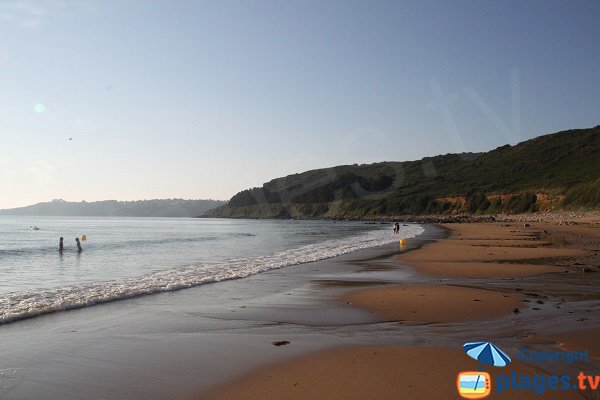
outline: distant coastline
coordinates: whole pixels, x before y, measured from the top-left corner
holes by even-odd
[[[59,199],[23,207],[0,210],[0,215],[47,216],[76,216],[87,217],[94,216],[117,217],[195,217],[204,213],[210,209],[224,205],[226,201],[216,200],[153,199],[155,200],[123,201],[112,200],[89,202],[70,202]]]

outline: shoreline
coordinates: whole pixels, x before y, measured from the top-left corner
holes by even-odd
[[[202,393],[200,399],[350,398],[358,392],[361,398],[395,398],[402,393],[413,399],[431,398],[431,386],[420,383],[415,368],[437,371],[439,384],[445,389],[437,393],[435,398],[457,397],[456,388],[440,377],[445,373],[453,384],[456,374],[426,360],[427,354],[449,352],[444,359],[458,371],[471,365],[459,346],[466,341],[491,339],[513,353],[521,346],[529,345],[544,350],[591,348],[592,355],[598,355],[596,339],[600,334],[600,293],[595,286],[600,280],[592,271],[597,271],[600,264],[591,265],[599,260],[600,227],[597,221],[588,222],[572,221],[558,224],[553,221],[521,225],[497,223],[449,226],[452,236],[424,245],[421,249],[392,257],[398,268],[411,270],[417,274],[407,282],[356,289],[339,297],[338,302],[372,313],[377,321],[394,323],[392,330],[399,333],[417,326],[422,329],[418,347],[405,345],[386,347],[374,343],[370,346],[341,347],[309,354],[256,369],[251,373]],[[538,394],[513,392],[518,398],[587,398],[576,392],[567,391]],[[519,362],[514,366],[523,373],[552,373],[551,369]],[[474,303],[481,307],[478,312],[465,319],[463,309],[471,310]],[[578,367],[598,370],[600,361],[594,358],[590,364]],[[318,379],[321,389],[312,389],[310,383]],[[380,359],[372,358],[371,353],[381,354]],[[510,300],[501,307],[496,307],[505,299]],[[445,299],[452,294],[452,305]],[[412,356],[412,364],[405,360]],[[312,371],[320,371],[320,375],[314,375]],[[407,374],[411,379],[402,379]]]
[[[531,213],[515,214],[484,214],[480,215],[472,214],[443,214],[421,215],[393,215],[373,216],[351,217],[317,217],[313,218],[309,217],[280,218],[270,217],[241,217],[229,216],[225,217],[203,216],[197,216],[192,218],[201,218],[208,219],[212,218],[221,219],[248,220],[275,220],[279,221],[286,220],[315,221],[361,221],[366,223],[383,224],[398,222],[420,224],[476,223],[487,222],[533,222],[562,221],[576,219],[585,219],[590,218],[597,219],[600,215],[600,211],[578,210],[557,210]]]
[[[123,277],[119,279],[112,278],[104,280],[75,282],[69,285],[45,288],[30,293],[24,290],[14,296],[0,299],[12,305],[3,309],[8,311],[0,315],[0,326],[59,312],[67,312],[109,303],[129,300],[156,294],[173,292],[226,281],[244,278],[269,271],[330,259],[369,248],[360,246],[374,246],[372,241],[358,241],[354,240],[352,246],[331,247],[328,252],[313,256],[307,253],[300,256],[296,253],[291,261],[277,253],[266,256],[256,256],[247,258],[247,265],[236,266],[235,260],[229,260],[176,266],[149,272],[139,276]],[[221,268],[233,265],[235,269],[226,269],[221,274],[214,272],[206,277],[202,268],[206,267],[215,271],[215,264]],[[379,232],[383,235],[385,230],[365,229],[363,234]],[[388,240],[381,238],[374,240],[379,243]],[[301,250],[302,246],[288,250]],[[350,240],[352,235],[344,238]],[[18,298],[21,293],[24,299]],[[415,233],[407,231],[408,235]],[[181,270],[186,273],[178,274]],[[267,264],[267,268],[261,268]],[[143,281],[142,285],[137,283]]]
[[[172,292],[101,304],[91,307],[45,315],[0,326],[1,369],[16,372],[9,380],[0,375],[0,397],[10,400],[38,398],[62,400],[88,398],[151,399],[180,398],[224,383],[249,372],[254,368],[315,351],[340,345],[372,344],[375,337],[381,337],[388,344],[410,343],[412,337],[387,337],[388,324],[376,323],[369,313],[339,304],[334,301],[337,296],[349,290],[411,278],[412,272],[389,268],[389,260],[401,250],[396,243],[366,249],[332,258],[270,271],[244,278]],[[431,241],[443,231],[434,227],[427,227],[424,233],[409,243],[409,248]],[[289,340],[292,344],[278,347],[271,343],[278,340]]]

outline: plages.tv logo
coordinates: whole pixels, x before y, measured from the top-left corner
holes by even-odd
[[[488,373],[481,371],[463,371],[458,374],[456,382],[458,392],[461,397],[467,399],[483,399],[491,394],[491,378]],[[464,351],[471,357],[483,364],[499,367],[504,367],[511,361],[510,357],[499,348],[490,342],[468,342],[463,345]]]
[[[457,386],[460,396],[467,399],[480,399],[488,396],[491,392],[491,379],[489,373],[474,371],[463,371],[458,374],[457,381]]]

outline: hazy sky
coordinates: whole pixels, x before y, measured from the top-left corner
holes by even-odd
[[[481,151],[563,129],[594,126],[600,123],[600,2],[596,1],[409,1],[91,1],[53,1],[33,2],[0,0],[0,208],[25,205],[54,198],[70,200],[134,199],[179,197],[227,199],[236,192],[286,174],[332,165],[413,159],[450,152]]]

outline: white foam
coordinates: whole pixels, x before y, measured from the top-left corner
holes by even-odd
[[[331,258],[359,250],[388,244],[403,238],[410,238],[421,234],[424,229],[417,225],[401,226],[400,235],[394,235],[388,230],[375,230],[356,236],[340,239],[330,240],[280,252],[269,256],[250,259],[236,259],[221,263],[203,264],[169,269],[147,275],[125,279],[75,285],[66,287],[20,293],[11,293],[0,295],[0,323],[5,323],[42,314],[84,307],[106,302],[162,292],[173,291],[215,282],[245,277],[266,271]]]

